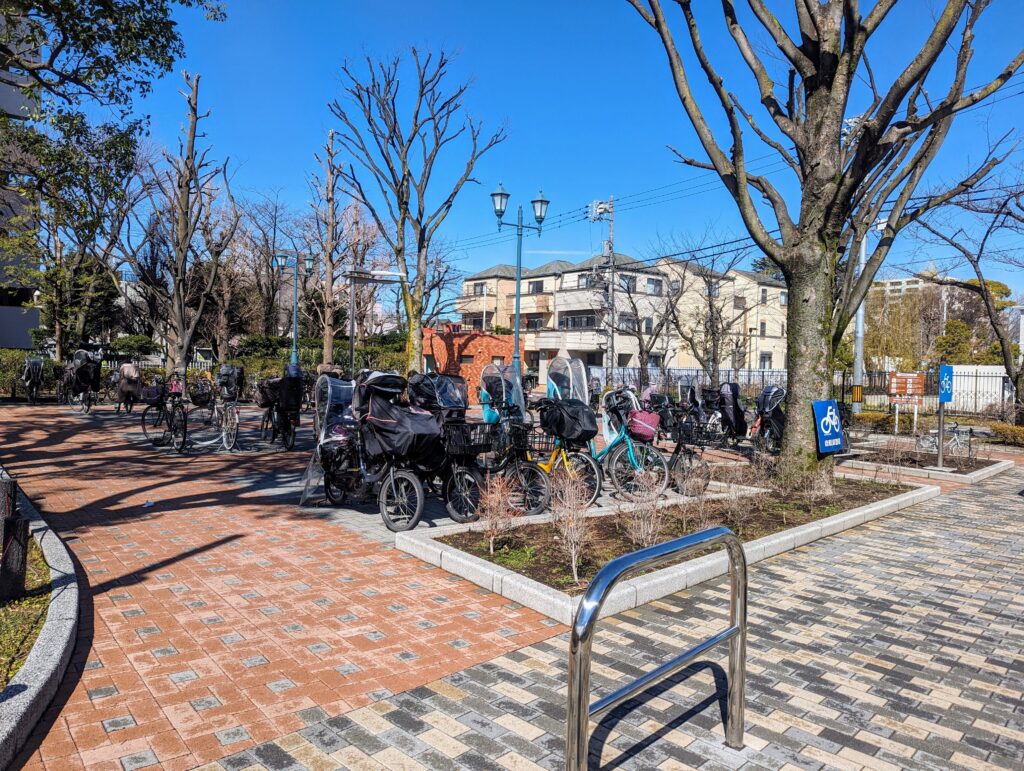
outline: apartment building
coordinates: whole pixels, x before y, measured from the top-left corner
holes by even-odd
[[[722,368],[783,367],[785,360],[785,318],[787,297],[784,285],[766,276],[739,270],[720,274],[686,261],[666,259],[653,263],[617,253],[613,257],[598,255],[577,264],[561,260],[523,271],[520,312],[525,364],[545,379],[547,362],[560,354],[579,358],[590,366],[638,367],[645,358],[648,366],[672,368],[699,367],[708,350],[706,319],[713,314],[723,322],[725,342],[718,347]],[[456,304],[464,328],[492,331],[511,330],[514,323],[515,266],[497,264],[466,278]]]

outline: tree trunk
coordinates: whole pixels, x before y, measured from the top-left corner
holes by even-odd
[[[422,327],[422,321],[420,313],[416,312],[411,312],[408,319],[407,340],[406,348],[407,360],[407,371],[419,371],[422,367],[423,338]]]
[[[788,340],[787,345],[788,367],[788,390],[786,402],[786,421],[778,477],[783,486],[806,483],[809,477],[821,492],[832,490],[832,461],[830,455],[820,459],[816,451],[817,441],[813,417],[813,401],[829,398],[831,351],[831,290],[833,282],[828,267],[831,260],[821,253],[828,249],[824,244],[801,247],[808,252],[799,259],[800,267],[792,273],[789,282],[789,303],[787,309]]]
[[[1015,395],[1014,404],[1015,410],[1014,423],[1018,426],[1024,426],[1024,367],[1019,368],[1013,381],[1015,388]]]

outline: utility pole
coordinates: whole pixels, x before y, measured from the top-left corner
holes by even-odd
[[[609,361],[607,367],[608,376],[607,381],[609,385],[615,385],[611,382],[616,364],[615,347],[616,312],[615,293],[616,289],[615,270],[614,233],[614,196],[610,196],[607,201],[595,201],[591,203],[589,217],[591,222],[600,221],[607,215],[609,223],[609,238],[605,244],[609,281],[609,305],[608,355]]]
[[[852,405],[853,414],[861,413],[862,406],[864,359],[865,315],[864,300],[858,306],[855,318],[855,336],[853,374],[853,386],[858,398],[854,399]],[[859,244],[858,275],[862,275],[866,264],[867,233],[862,236]]]

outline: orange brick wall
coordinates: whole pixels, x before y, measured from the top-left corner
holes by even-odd
[[[499,335],[478,331],[440,331],[428,328],[424,330],[423,347],[424,355],[433,355],[436,372],[462,376],[466,381],[472,403],[477,403],[477,389],[483,367],[491,363],[495,357],[502,357],[505,364],[512,364],[514,345],[512,335]],[[522,339],[520,345],[520,356],[524,359],[524,349]],[[464,357],[473,357],[471,362],[459,361]]]

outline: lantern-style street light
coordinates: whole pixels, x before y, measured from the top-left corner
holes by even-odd
[[[539,236],[542,229],[542,224],[547,214],[549,202],[540,191],[535,199],[531,201],[536,225],[524,224],[522,205],[518,206],[516,226],[517,240],[515,284],[514,335],[514,342],[513,363],[517,374],[521,379],[522,373],[519,342],[520,338],[521,271],[523,234],[525,229],[535,230]],[[505,223],[503,217],[506,211],[510,195],[499,182],[498,189],[491,194],[493,208],[497,221],[499,233]]]
[[[282,253],[272,255],[271,268],[276,271],[282,272],[289,262],[293,265],[293,281],[292,346],[290,364],[298,365],[297,340],[297,315],[299,272],[299,260],[298,255],[293,256]],[[314,261],[312,255],[307,255],[304,260],[307,276],[312,273]]]

